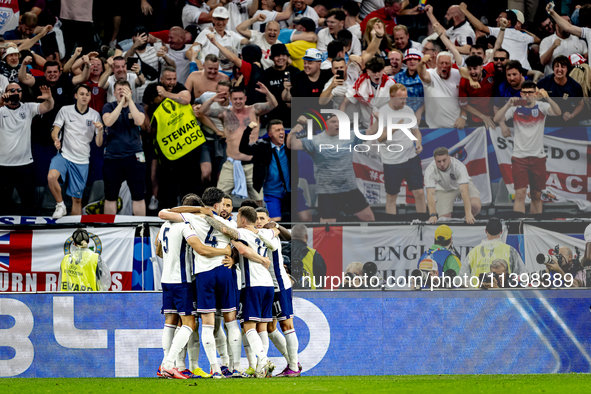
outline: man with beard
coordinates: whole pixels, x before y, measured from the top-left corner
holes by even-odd
[[[52,216],[53,219],[58,219],[68,214],[62,196],[62,189],[59,183],[60,176],[64,184],[68,183],[66,194],[72,197],[72,215],[82,215],[82,197],[88,176],[90,151],[90,144],[94,137],[97,146],[101,147],[103,140],[103,127],[100,114],[95,110],[88,107],[91,97],[91,88],[85,85],[79,85],[74,95],[77,104],[62,107],[56,116],[51,135],[58,153],[51,161],[49,172],[47,176],[49,187],[57,203],[55,211]]]
[[[220,54],[219,50],[211,41],[208,37],[209,34],[213,34],[216,40],[221,46],[233,48],[238,52],[241,46],[248,44],[249,41],[236,32],[225,30],[228,23],[229,13],[227,9],[223,7],[218,7],[212,12],[213,20],[213,29],[209,28],[201,32],[194,41],[202,46],[200,54],[201,57],[205,57],[210,54],[213,54],[217,56]]]
[[[230,97],[232,109],[216,109],[211,107],[214,102],[221,102],[225,100],[218,94],[206,101],[200,109],[205,116],[221,118],[223,122],[227,146],[226,151],[228,159],[223,165],[218,182],[218,188],[227,193],[231,192],[240,196],[251,198],[262,204],[263,195],[253,187],[253,171],[252,156],[242,154],[239,149],[240,142],[243,134],[252,121],[256,124],[249,141],[253,143],[258,139],[259,132],[260,116],[267,113],[277,106],[277,102],[275,98],[262,82],[258,82],[257,91],[265,95],[267,100],[265,103],[258,103],[250,106],[245,105],[247,97],[244,90],[237,89],[231,90]],[[234,169],[235,165],[240,167]]]
[[[233,201],[231,195],[227,194],[225,194],[222,200],[221,208],[220,212],[220,216],[225,219],[231,222],[235,223],[232,216],[233,205]]]
[[[0,208],[3,214],[15,213],[12,209],[12,195],[15,187],[19,195],[23,214],[32,215],[35,210],[35,185],[34,181],[35,176],[31,146],[31,125],[33,117],[37,115],[42,115],[53,109],[54,103],[50,88],[46,86],[40,87],[41,95],[37,98],[45,101],[41,103],[21,103],[22,89],[17,83],[10,83],[1,97],[0,120],[0,176],[3,181],[0,190]]]
[[[144,26],[139,26],[134,29],[132,37],[133,43],[130,49],[123,54],[124,59],[134,58],[139,59],[140,66],[142,69],[142,73],[148,82],[156,81],[160,73],[160,69],[166,65],[176,67],[175,61],[168,57],[166,51],[166,47],[164,46],[157,50],[152,45],[148,46],[148,38],[149,32]],[[148,83],[146,83],[137,88],[137,97],[141,99]]]
[[[321,30],[318,35],[317,49],[326,53],[328,44],[337,38],[337,34],[342,30],[345,29],[345,24],[346,14],[340,9],[336,8],[329,11],[325,23],[327,27]],[[350,50],[348,52],[349,55],[361,55],[362,51],[361,43],[356,35],[352,35],[352,41]]]
[[[214,53],[206,56],[203,62],[203,70],[196,71],[190,74],[187,79],[186,86],[196,100],[203,102],[206,100],[199,100],[204,93],[209,92],[215,92],[219,81],[229,81],[229,77],[224,74],[219,72],[219,59]]]
[[[138,87],[142,86],[145,82],[145,77],[142,73],[139,63],[135,63],[132,67],[130,72],[127,71],[127,64],[125,58],[121,56],[107,58],[107,66],[99,81],[99,86],[107,91],[107,102],[112,102],[116,101],[114,89],[115,81],[124,80],[130,84],[130,88],[132,92],[134,102],[141,103],[141,99],[138,95]]]
[[[552,118],[556,121],[549,124],[559,127],[578,126],[578,121],[576,118],[583,109],[584,105],[583,91],[581,85],[568,75],[571,65],[569,59],[565,56],[560,55],[553,60],[553,67],[554,73],[542,79],[538,83],[538,88],[543,89],[548,92],[549,97],[561,98],[563,100],[557,100],[562,112],[562,118]]]
[[[260,47],[262,52],[261,64],[265,70],[273,65],[273,61],[270,57],[271,49],[272,45],[276,44],[279,35],[280,29],[279,23],[275,21],[266,22],[264,34],[257,30],[251,30],[247,29],[257,20],[261,22],[265,20],[266,16],[260,13],[259,15],[251,18],[237,26],[236,30],[243,36],[249,39],[249,42]]]
[[[271,46],[270,58],[273,62],[273,67],[265,69],[265,85],[269,87],[270,92],[274,95],[278,103],[277,107],[266,115],[266,119],[279,119],[285,124],[290,124],[290,109],[282,97],[282,93],[284,89],[284,81],[290,81],[300,71],[292,65],[288,65],[289,52],[284,44],[279,43]]]
[[[19,83],[19,77],[28,73],[29,73],[25,64],[19,64],[20,51],[15,47],[10,46],[5,52],[3,60],[0,64],[0,73],[7,78],[10,83],[14,82]]]
[[[557,24],[555,33],[543,39],[541,42],[539,51],[541,64],[545,66],[544,73],[547,76],[552,74],[553,70],[553,60],[561,55],[568,56],[575,53],[583,54],[587,53],[588,49],[585,41],[563,29],[560,24]],[[558,17],[570,23],[571,21],[568,15],[562,15]]]
[[[253,178],[253,188],[259,192],[262,186],[264,193],[264,199],[272,221],[280,221],[282,216],[282,212],[289,211],[291,199],[291,151],[284,146],[285,134],[285,129],[282,121],[274,119],[269,121],[267,125],[267,130],[268,138],[261,139],[252,144],[249,143],[251,136],[243,132],[239,147],[240,153],[254,157],[252,161],[254,165],[255,174]],[[250,127],[253,128],[257,126],[251,122]]]

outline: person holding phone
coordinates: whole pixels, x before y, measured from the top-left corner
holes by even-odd
[[[120,80],[124,80],[128,82],[132,93],[133,101],[137,103],[141,103],[141,99],[138,95],[138,87],[142,86],[145,82],[145,78],[142,72],[137,58],[129,58],[129,66],[127,60],[122,56],[108,58],[105,70],[101,76],[99,82],[99,87],[107,91],[107,102],[110,103],[117,100],[114,89],[115,83]],[[127,71],[129,67],[131,71]]]
[[[515,193],[514,211],[525,213],[525,202],[528,184],[530,188],[531,203],[530,214],[542,214],[542,205],[541,194],[546,185],[546,155],[544,151],[543,139],[546,116],[561,116],[561,109],[549,96],[545,89],[538,89],[536,84],[532,81],[524,81],[521,87],[520,97],[513,97],[497,112],[494,118],[495,122],[512,119],[514,123],[514,141],[512,157],[512,171]]]
[[[332,65],[331,70],[334,76],[325,84],[324,89],[320,96],[320,104],[324,105],[330,102],[331,98],[336,110],[338,108],[344,99],[346,94],[349,89],[353,89],[355,81],[348,77],[348,67],[344,57],[335,57],[332,61]]]

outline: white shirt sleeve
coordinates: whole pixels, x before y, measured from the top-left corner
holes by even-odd
[[[322,52],[326,52],[327,50],[328,41],[328,37],[333,38],[331,37],[327,27],[318,33],[318,40],[316,49]]]
[[[436,187],[436,183],[434,179],[435,164],[433,162],[426,168],[424,177],[425,187],[428,188],[434,188]]]
[[[500,31],[500,28],[493,27],[489,27],[489,35],[492,36],[497,37]],[[506,39],[506,36],[505,37]]]
[[[465,184],[469,183],[470,179],[470,177],[468,173],[467,168],[463,163],[458,160],[457,163],[457,167],[459,174],[458,181],[457,179],[458,184]]]
[[[41,104],[39,103],[27,103],[29,111],[32,117],[33,116],[40,115],[40,113],[39,109]]]
[[[65,121],[64,116],[64,107],[62,107],[59,111],[55,118],[53,125],[58,127],[61,128],[63,127]]]
[[[514,114],[517,107],[513,106],[511,106],[508,110],[505,115],[505,120],[509,120],[512,119]]]
[[[551,107],[551,106],[549,103],[545,102],[538,102],[538,107],[543,114],[545,115],[549,115],[549,111]]]
[[[280,240],[274,235],[274,231],[271,229],[261,229],[258,234],[260,239],[263,241],[269,250],[274,251],[278,249],[280,245]]]
[[[539,50],[540,56],[540,58],[548,51],[554,41],[557,37],[554,35],[552,35],[545,38],[541,41]]]
[[[197,236],[191,225],[188,223],[184,223],[183,226],[182,230],[182,234],[186,241],[187,240],[191,237],[196,236]]]

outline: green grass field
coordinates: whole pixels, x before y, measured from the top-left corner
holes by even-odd
[[[186,393],[200,394],[213,393],[220,394],[270,392],[280,393],[286,391],[290,393],[395,393],[399,394],[414,393],[436,394],[455,393],[501,394],[516,393],[522,394],[531,393],[591,393],[591,374],[548,374],[546,375],[451,375],[407,376],[359,376],[337,377],[314,377],[263,379],[228,379],[218,380],[206,379],[184,380],[170,380],[151,378],[26,378],[1,379],[0,384],[0,393],[141,393],[170,392],[175,394]]]

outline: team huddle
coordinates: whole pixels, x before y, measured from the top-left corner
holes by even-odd
[[[298,377],[302,369],[298,361],[298,340],[294,329],[291,281],[284,267],[279,235],[288,236],[288,232],[270,220],[267,209],[243,206],[239,210],[235,221],[232,217],[232,198],[219,189],[211,187],[206,190],[201,198],[194,194],[184,195],[181,207],[162,210],[158,216],[166,221],[161,228],[156,241],[156,253],[163,258],[162,285],[163,298],[162,313],[166,316],[162,341],[164,358],[157,374],[161,377],[183,379],[204,377],[223,378],[271,377],[275,366],[267,357],[270,339],[287,361],[287,367],[276,377]],[[210,375],[198,366],[199,350],[198,318],[202,321],[201,341],[210,365]],[[244,372],[240,365],[243,344],[249,366]],[[186,369],[185,358],[188,353],[190,366]],[[277,328],[278,321],[282,334]]]

